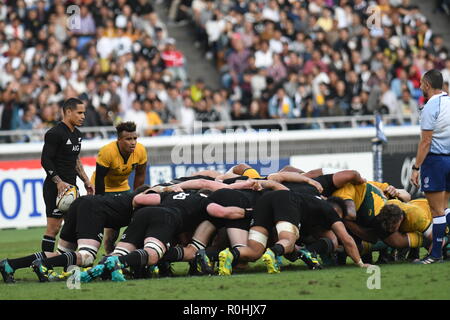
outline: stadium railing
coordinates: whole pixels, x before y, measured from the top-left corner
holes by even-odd
[[[202,134],[206,130],[216,131],[233,130],[238,128],[241,130],[246,130],[266,128],[269,129],[277,129],[281,131],[287,131],[293,129],[303,129],[298,126],[311,126],[307,130],[327,129],[330,125],[342,128],[355,128],[374,125],[375,117],[372,115],[357,115],[353,116],[326,117],[308,118],[284,119],[239,120],[235,121],[201,122],[195,122],[191,129],[178,124],[167,124],[151,126],[144,129],[149,130],[174,130],[174,135]],[[28,137],[31,142],[42,141],[45,133],[49,129],[36,129],[32,130],[8,130],[0,131],[0,139],[3,137],[9,137],[12,142],[17,142],[22,137]],[[101,127],[81,127],[80,129],[83,133],[92,134],[97,138],[106,139],[113,137],[116,129],[112,126],[103,126]],[[384,115],[383,120],[387,123],[399,120],[398,116],[392,115]],[[415,124],[415,119],[410,116],[406,115],[403,118],[405,124]]]

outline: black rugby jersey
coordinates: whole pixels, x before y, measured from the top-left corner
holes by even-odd
[[[56,126],[48,130],[45,135],[44,144],[41,157],[41,165],[45,170],[49,179],[57,175],[65,182],[75,185],[77,175],[76,166],[76,162],[80,152],[81,148],[82,134],[76,127],[72,133],[64,122],[59,122]]]
[[[176,208],[180,213],[179,217],[181,228],[184,231],[193,230],[198,224],[207,219],[208,215],[206,207],[214,201],[207,199],[209,198],[195,191],[185,191],[183,192],[167,192],[161,193],[161,206],[171,208]]]

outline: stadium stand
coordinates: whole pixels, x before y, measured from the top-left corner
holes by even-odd
[[[379,112],[389,115],[388,125],[402,125],[417,122],[417,106],[424,103],[419,87],[420,76],[428,69],[437,68],[443,72],[448,90],[450,79],[450,60],[448,45],[417,7],[408,0],[334,0],[289,1],[285,0],[231,1],[175,0],[156,3],[144,0],[94,1],[70,1],[20,0],[0,3],[0,60],[1,130],[25,130],[52,127],[60,118],[60,103],[67,97],[78,96],[87,102],[86,127],[109,127],[123,120],[136,120],[143,135],[191,133],[195,121],[208,122],[274,119],[303,120],[327,117],[364,116]],[[202,78],[190,80],[185,67],[186,58],[154,9],[158,5],[168,5],[170,23],[192,29],[196,36],[196,46],[205,50],[206,58],[213,61],[221,73],[223,88],[213,91]],[[323,128],[316,123],[304,122],[288,125],[287,129]],[[2,142],[30,141],[29,135],[0,136]],[[324,125],[328,128],[349,126],[350,120],[334,122],[331,117]],[[448,1],[436,1],[436,8],[445,16]],[[74,11],[68,11],[69,5],[77,5],[80,20],[77,28]],[[185,131],[173,130],[171,126],[183,126]],[[160,129],[148,128],[152,125],[164,125]],[[366,120],[357,125],[368,125],[372,121]],[[97,135],[89,132],[87,138]],[[380,13],[380,26],[376,18]]]

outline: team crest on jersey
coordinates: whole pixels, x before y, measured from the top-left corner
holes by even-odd
[[[430,178],[429,177],[425,177],[424,180],[424,188],[428,188],[429,186]]]

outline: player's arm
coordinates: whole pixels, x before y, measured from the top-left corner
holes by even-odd
[[[147,163],[142,164],[138,165],[136,167],[134,182],[134,190],[144,184],[146,175]]]
[[[83,165],[79,156],[78,156],[76,161],[76,165],[75,168],[77,173],[80,178],[84,183],[85,188],[88,194],[94,194],[94,189],[86,173],[85,172]]]
[[[390,185],[383,190],[383,191],[386,196],[391,199],[398,199],[404,202],[408,202],[411,201],[411,195],[404,189],[398,189],[391,185]]]
[[[119,230],[114,229],[110,228],[105,228],[104,231],[103,243],[104,245],[105,251],[108,256],[110,254],[114,251],[115,247],[115,242],[117,239],[119,235]]]
[[[62,194],[69,186],[69,184],[63,181],[59,176],[56,170],[56,166],[54,162],[60,142],[59,136],[53,132],[46,132],[44,140],[44,144],[41,156],[41,164],[47,174],[56,185],[58,192],[58,196]]]
[[[348,183],[350,183],[355,185],[364,183],[367,181],[363,178],[362,178],[359,172],[355,170],[342,170],[344,171],[340,171],[333,174],[333,183],[335,187],[339,189],[339,188],[343,187]]]
[[[363,263],[357,246],[353,238],[347,232],[343,222],[339,221],[333,223],[331,227],[333,232],[335,233],[337,237],[344,247],[345,251],[358,266],[363,267],[367,267],[370,265]]]
[[[245,214],[245,209],[239,207],[233,206],[224,207],[216,203],[210,203],[206,208],[207,211],[209,215],[217,218],[232,219],[239,219],[244,218]]]
[[[418,146],[415,163],[415,167],[421,168],[420,167],[423,163],[430,149],[433,134],[433,130],[421,130],[421,138],[419,143]],[[410,179],[413,184],[417,187],[419,186],[419,171],[417,170],[412,170],[411,178]]]
[[[135,208],[141,206],[155,206],[160,204],[161,202],[161,197],[159,193],[165,191],[164,187],[163,187],[157,186],[159,187],[154,187],[147,190],[135,196],[132,201],[132,206]]]
[[[230,185],[228,185],[218,181],[209,180],[205,179],[196,179],[194,180],[188,180],[174,185],[169,187],[170,188],[179,187],[177,188],[186,189],[205,189],[209,190],[214,191],[224,188],[226,188],[231,189]]]
[[[96,164],[95,181],[95,194],[98,195],[103,195],[105,192],[105,178],[108,174],[109,168],[103,166],[97,162]]]
[[[287,165],[280,170],[278,172],[292,172],[301,173],[299,174],[305,173],[304,171],[300,169],[290,165]]]
[[[410,247],[409,239],[408,238],[407,234],[406,234],[396,231],[383,240],[387,245],[391,247],[400,249],[401,248],[406,248]],[[413,246],[416,247],[418,246]]]
[[[272,180],[259,180],[255,181],[264,189],[281,190],[289,190],[289,188],[288,188],[282,184]],[[258,190],[258,188],[255,188],[255,190]]]
[[[303,174],[301,174],[293,172],[277,172],[279,173],[275,173],[268,176],[268,180],[272,180],[277,182],[279,183],[286,182],[303,183],[307,183],[313,186],[321,193],[323,190],[323,188],[320,183]]]
[[[347,220],[343,220],[344,224],[347,229],[348,230],[353,234],[363,240],[369,242],[374,243],[379,239],[374,231],[367,228],[364,228],[360,226],[353,221]]]
[[[355,221],[356,219],[357,214],[356,211],[356,207],[354,201],[350,199],[345,199],[346,207],[347,205],[347,210],[348,214],[346,215],[345,219]]]

